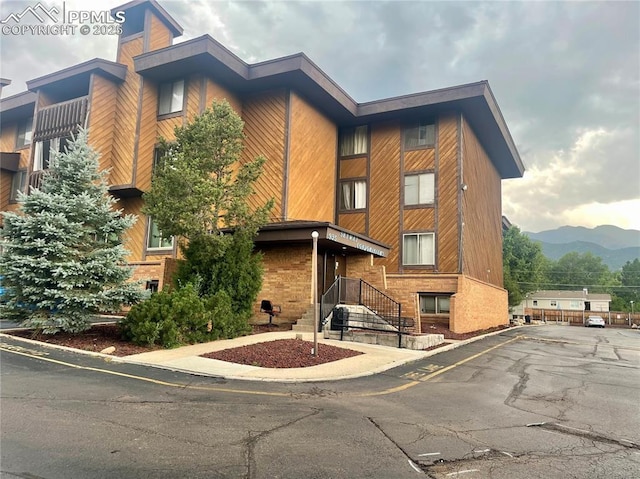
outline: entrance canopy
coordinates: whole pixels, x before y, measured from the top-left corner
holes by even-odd
[[[346,253],[353,254],[372,254],[378,257],[388,257],[390,246],[358,233],[346,229],[328,222],[302,221],[287,221],[267,224],[259,230],[255,243],[257,247],[290,243],[295,244],[307,243],[311,244],[313,230],[319,233],[318,244],[321,249],[328,249],[341,250]]]

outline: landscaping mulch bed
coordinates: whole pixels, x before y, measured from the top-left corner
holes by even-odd
[[[350,349],[323,344],[318,344],[318,356],[312,356],[313,343],[299,339],[282,339],[229,349],[203,355],[203,357],[241,364],[270,368],[293,368],[306,367],[331,362],[358,355],[362,353]],[[120,357],[162,349],[160,346],[139,346],[121,339],[117,324],[93,325],[89,330],[79,334],[59,333],[52,335],[41,334],[34,336],[33,330],[15,331],[7,333],[17,336],[76,349],[96,352],[100,352],[111,347],[115,347],[114,351],[108,354]],[[446,339],[460,340],[494,331],[508,328],[508,326],[493,328],[487,330],[470,333],[458,334],[452,332],[442,325],[429,325],[423,333],[443,334]],[[291,330],[291,324],[264,324],[252,326],[252,335],[267,332]],[[445,343],[428,349],[436,349],[450,343]]]
[[[60,332],[53,335],[45,334],[35,334],[30,330],[13,331],[8,334],[34,340],[81,350],[96,352],[102,351],[110,347],[116,347],[110,355],[121,357],[161,349],[163,349],[159,346],[139,346],[121,338],[119,329],[116,324],[106,324],[104,325],[94,325],[88,330],[84,332],[75,334]]]
[[[458,340],[463,340],[471,338],[476,336],[485,334],[496,331],[507,329],[511,326],[507,325],[490,328],[485,330],[476,331],[467,333],[455,333],[449,330],[446,326],[439,324],[430,324],[423,328],[422,334],[443,334],[445,339]]]
[[[359,355],[364,353],[348,349],[324,344],[318,344],[318,353],[316,357],[312,354],[314,343],[299,339],[281,339],[203,354],[202,357],[236,363],[268,368],[299,368],[313,366]]]

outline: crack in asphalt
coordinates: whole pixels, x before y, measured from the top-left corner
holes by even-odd
[[[629,440],[616,438],[599,433],[587,430],[575,428],[556,423],[545,422],[541,423],[530,424],[526,427],[538,427],[545,429],[559,432],[565,434],[584,438],[602,443],[617,445],[626,448],[631,449],[640,450],[640,445]]]
[[[425,469],[425,466],[419,461],[416,463],[409,454],[400,444],[384,431],[383,427],[372,417],[366,417],[367,420],[388,440],[408,459],[409,465],[413,468],[417,467],[421,470],[426,473],[429,478],[433,479],[433,477],[429,475]]]
[[[10,477],[14,477],[22,479],[46,479],[46,478],[42,476],[38,476],[27,472],[15,472],[3,470],[0,470],[0,474],[1,474],[3,478],[5,475],[9,475]]]
[[[247,438],[241,442],[246,448],[246,463],[247,473],[245,477],[247,479],[252,479],[256,477],[257,468],[254,451],[258,441],[266,437],[275,432],[288,427],[308,418],[316,415],[323,411],[322,409],[312,408],[312,411],[308,414],[302,416],[264,431],[259,432],[252,436],[252,431],[248,431]]]

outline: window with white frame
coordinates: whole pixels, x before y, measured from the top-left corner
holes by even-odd
[[[450,314],[450,295],[443,295],[421,294],[419,295],[420,309],[420,314]]]
[[[34,171],[44,170],[48,168],[51,160],[56,152],[64,152],[68,143],[70,142],[71,138],[69,137],[60,137],[36,142],[34,150]]]
[[[435,265],[435,237],[434,233],[412,233],[403,235],[403,265],[411,266],[412,265]]]
[[[169,83],[164,83],[160,85],[159,94],[159,102],[158,115],[163,115],[182,111],[183,107],[184,93],[184,80],[179,80]]]
[[[365,209],[367,201],[367,189],[365,180],[350,180],[340,182],[340,210],[350,210]]]
[[[408,206],[412,205],[433,204],[434,202],[435,194],[434,173],[422,173],[420,174],[411,174],[405,175],[404,205]]]
[[[32,140],[32,131],[33,117],[30,117],[25,120],[19,123],[18,125],[16,143],[16,148],[21,148],[30,145]]]
[[[348,128],[341,131],[340,142],[339,148],[340,156],[346,156],[362,154],[366,154],[368,151],[368,129],[366,125],[353,128]]]
[[[150,217],[148,223],[147,238],[147,249],[149,250],[172,249],[174,244],[174,237],[164,237],[156,222]]]
[[[433,147],[435,144],[435,124],[431,121],[420,121],[415,124],[408,126],[404,131],[404,144],[405,148],[410,148]]]
[[[27,181],[27,169],[21,169],[14,173],[12,180],[11,188],[10,193],[10,202],[16,202],[18,197],[18,192],[25,192]]]

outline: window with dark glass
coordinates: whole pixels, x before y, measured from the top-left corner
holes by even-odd
[[[435,295],[419,294],[420,306],[420,314],[450,314],[450,295]]]
[[[152,171],[156,170],[163,160],[166,152],[163,148],[159,147],[155,147],[154,149],[153,158]]]
[[[184,80],[179,80],[169,83],[164,83],[160,85],[159,94],[159,100],[158,115],[168,114],[182,111],[183,107],[184,93]]]
[[[11,188],[10,193],[10,201],[13,202],[17,201],[19,191],[24,193],[25,191],[27,180],[27,169],[21,169],[14,173],[12,180]]]
[[[21,148],[30,145],[32,140],[32,131],[33,117],[29,117],[29,118],[19,123],[17,133],[16,148]]]
[[[147,280],[146,283],[145,289],[150,291],[152,293],[157,293],[159,289],[159,280]]]
[[[368,151],[368,129],[366,125],[353,128],[347,128],[342,130],[340,137],[339,152],[341,156],[348,156],[362,154],[366,154]]]
[[[34,171],[44,170],[48,168],[51,160],[56,152],[65,152],[68,143],[71,141],[71,137],[61,137],[40,141],[35,143],[34,160]]]
[[[149,218],[149,224],[147,232],[147,250],[162,249],[172,249],[173,247],[174,241],[173,237],[164,237],[156,222],[151,218]]]
[[[417,123],[409,126],[404,131],[404,147],[408,149],[424,147],[431,147],[435,145],[435,125],[433,122],[421,121]]]

